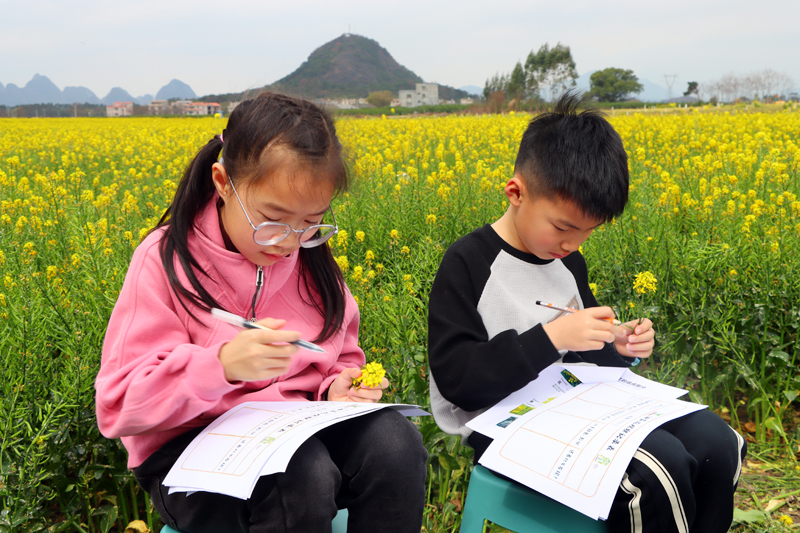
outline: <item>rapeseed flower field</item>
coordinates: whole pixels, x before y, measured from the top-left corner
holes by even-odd
[[[99,435],[94,419],[93,380],[98,368],[104,331],[134,248],[165,211],[181,174],[197,149],[225,127],[224,118],[156,118],[120,119],[0,119],[0,355],[5,374],[0,386],[0,530],[121,531],[130,520],[142,518],[155,528],[157,517],[126,471],[124,449]],[[632,181],[629,206],[622,217],[599,228],[583,247],[597,299],[628,320],[646,313],[658,331],[656,354],[638,370],[653,379],[690,389],[691,397],[726,415],[734,427],[751,427],[753,441],[797,445],[799,431],[791,422],[800,389],[797,342],[800,325],[800,177],[800,113],[790,109],[772,113],[708,112],[696,108],[657,116],[636,113],[609,117],[626,144]],[[429,406],[426,359],[426,298],[444,249],[458,237],[499,217],[507,206],[502,188],[512,173],[518,143],[530,115],[504,115],[338,120],[338,133],[348,151],[353,187],[334,202],[341,231],[329,244],[362,311],[361,342],[369,360],[382,364],[393,386],[386,400]],[[457,523],[472,454],[427,418],[418,422],[429,451],[427,531],[451,530]]]

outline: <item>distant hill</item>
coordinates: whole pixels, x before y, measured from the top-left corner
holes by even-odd
[[[195,99],[196,95],[190,86],[176,79],[173,79],[166,85],[159,90],[155,99],[160,100],[167,100],[175,98],[183,100],[188,100]]]
[[[25,86],[21,88],[14,84],[9,84],[4,87],[0,84],[0,104],[13,105],[43,103],[64,103],[62,92],[46,76],[42,76],[37,73]]]
[[[62,94],[63,94],[64,103],[78,103],[101,104],[99,99],[90,89],[80,86],[82,87],[65,87]]]
[[[22,89],[14,84],[4,85],[0,82],[0,105],[11,107],[23,105],[46,104],[101,104],[110,105],[117,101],[132,101],[139,105],[147,105],[154,99],[151,93],[136,97],[119,87],[115,87],[102,99],[98,98],[91,90],[85,87],[65,87],[62,92],[47,76],[36,74]],[[164,99],[176,98],[187,99],[195,99],[195,93],[188,85],[178,80],[173,79],[170,83],[160,89],[157,95],[168,94]]]
[[[423,83],[422,78],[396,61],[385,48],[381,47],[376,41],[362,36],[347,33],[317,48],[299,68],[287,76],[266,87],[266,89],[296,94],[311,98],[359,98],[368,96],[370,92],[388,90],[397,96],[399,89],[414,89],[416,83]],[[469,93],[450,87],[440,85],[440,99],[467,97]],[[436,80],[429,80],[432,84]]]
[[[119,87],[115,87],[100,101],[106,105],[111,105],[115,102],[132,102],[136,99],[125,90]]]

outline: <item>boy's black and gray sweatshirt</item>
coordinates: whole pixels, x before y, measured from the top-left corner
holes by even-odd
[[[430,293],[428,342],[432,409],[437,423],[442,430],[452,434],[460,434],[465,442],[471,431],[465,424],[483,411],[536,378],[541,370],[556,362],[588,363],[606,366],[629,366],[634,359],[621,356],[610,343],[600,350],[576,353],[556,350],[543,328],[544,324],[557,318],[563,313],[535,305],[536,299],[559,306],[581,309],[598,305],[589,287],[586,263],[578,251],[560,260],[544,260],[516,249],[504,241],[488,224],[456,241],[445,253]]]

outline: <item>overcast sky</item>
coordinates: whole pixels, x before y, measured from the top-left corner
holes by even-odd
[[[666,88],[664,75],[677,75],[674,92],[685,90],[687,81],[710,82],[727,73],[742,75],[768,68],[789,75],[800,87],[800,0],[673,0],[669,2],[632,0],[589,0],[469,1],[407,0],[403,2],[348,0],[232,0],[224,1],[192,0],[31,0],[26,2],[3,0],[0,21],[0,83],[23,86],[37,73],[46,76],[60,88],[85,85],[101,98],[117,85],[136,97],[154,93],[174,78],[189,84],[198,96],[239,91],[269,84],[293,72],[316,48],[348,31],[376,40],[400,63],[428,81],[459,87],[466,85],[483,86],[486,79],[497,72],[507,72],[544,43],[569,45],[579,74],[610,67],[632,69],[636,75]]]

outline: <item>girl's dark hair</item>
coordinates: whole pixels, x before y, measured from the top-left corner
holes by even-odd
[[[318,179],[332,182],[336,194],[347,188],[348,172],[332,119],[324,110],[305,100],[277,93],[265,92],[250,100],[243,101],[232,111],[223,135],[214,137],[197,153],[184,172],[173,199],[157,226],[166,228],[160,247],[160,255],[171,287],[181,304],[194,320],[198,320],[187,305],[187,301],[206,311],[213,307],[222,307],[201,284],[197,272],[209,277],[189,251],[188,236],[193,229],[195,218],[213,197],[216,190],[212,180],[212,165],[217,162],[221,151],[227,173],[235,183],[246,185],[267,175],[280,163],[281,155],[289,153],[291,163],[310,170]],[[342,274],[328,245],[321,245],[315,248],[299,248],[299,277],[312,300],[306,304],[313,306],[324,319],[324,326],[315,342],[322,342],[342,328],[345,308],[345,288]],[[192,288],[181,285],[175,266],[176,257]]]

